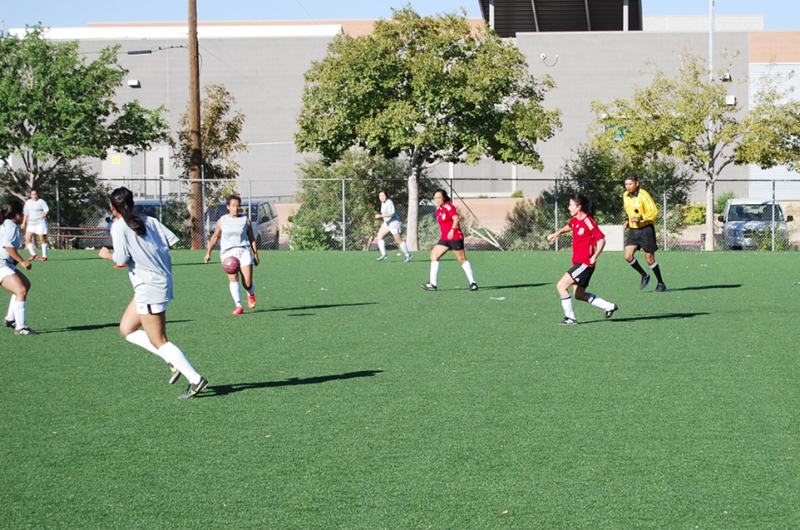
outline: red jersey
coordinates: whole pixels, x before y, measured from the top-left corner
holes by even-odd
[[[458,215],[455,207],[449,202],[445,202],[436,211],[438,223],[439,223],[441,232],[441,240],[446,241],[452,241],[459,240],[464,238],[463,234],[459,226],[454,226],[454,222],[453,217]],[[447,237],[451,228],[455,228],[452,237]]]
[[[575,216],[570,219],[569,225],[572,229],[573,239],[573,257],[572,261],[573,265],[580,263],[593,266],[590,262],[590,258],[594,253],[597,241],[605,237],[591,216],[587,215],[584,219],[578,220]]]

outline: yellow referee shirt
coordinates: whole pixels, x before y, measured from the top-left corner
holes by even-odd
[[[623,195],[624,206],[629,222],[629,228],[642,228],[655,222],[658,214],[658,208],[649,193],[639,187],[636,192],[632,194],[626,191]],[[635,221],[633,220],[641,217],[641,220]]]

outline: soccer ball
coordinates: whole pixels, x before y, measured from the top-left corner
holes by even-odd
[[[225,258],[222,263],[222,267],[225,272],[229,274],[234,274],[238,272],[240,268],[240,263],[238,259],[234,256],[230,256]]]

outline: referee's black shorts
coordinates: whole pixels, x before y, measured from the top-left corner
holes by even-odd
[[[656,253],[658,246],[656,239],[654,225],[650,224],[641,228],[629,228],[627,233],[625,246],[634,246],[643,250],[648,253]]]

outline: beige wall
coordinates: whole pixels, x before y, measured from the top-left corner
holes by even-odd
[[[770,31],[770,32],[749,33],[750,48],[749,63],[800,63],[800,31]]]

